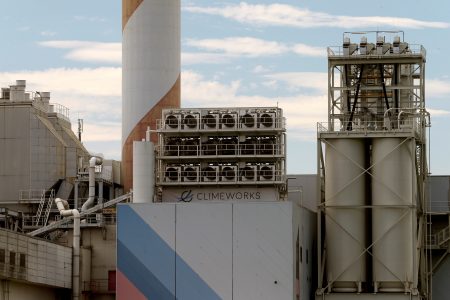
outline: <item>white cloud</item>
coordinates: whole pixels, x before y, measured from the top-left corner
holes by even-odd
[[[305,56],[320,57],[326,57],[327,53],[326,48],[320,47],[316,47],[304,44],[297,44],[292,47],[292,51],[297,54]]]
[[[270,80],[262,82],[262,85],[271,89],[276,90],[278,87],[278,81],[276,80]]]
[[[65,57],[65,58],[78,61],[84,61],[98,63],[102,63],[121,64],[122,54],[121,43],[92,42],[88,41],[66,40],[54,40],[52,41],[48,41],[40,42],[39,45],[50,48],[65,49],[69,50]]]
[[[250,37],[231,37],[223,39],[204,39],[200,40],[190,39],[186,40],[186,45],[209,51],[210,52],[185,52],[181,53],[181,61],[183,65],[206,64],[223,64],[228,63],[234,59],[241,57],[255,57],[277,55],[292,52],[300,55],[311,56],[321,56],[325,55],[325,50],[321,48],[300,44],[290,46],[279,42],[262,40]],[[71,60],[95,63],[105,63],[117,65],[121,65],[122,55],[122,47],[121,43],[111,42],[98,42],[74,40],[51,40],[47,41],[39,42],[40,46],[59,49],[68,49],[64,57]],[[46,35],[50,35],[54,33],[46,33]]]
[[[426,87],[426,90],[425,88],[427,98],[449,98],[450,96],[450,80],[438,79],[427,79],[425,83]]]
[[[450,111],[438,109],[433,109],[427,108],[427,110],[431,115],[432,119],[434,117],[438,117],[443,116],[450,115]]]
[[[277,106],[283,108],[287,121],[287,127],[289,131],[290,137],[305,139],[310,140],[315,138],[316,128],[316,122],[326,120],[327,106],[327,98],[326,94],[308,95],[300,93],[293,96],[282,96],[274,98],[258,95],[242,95],[239,90],[242,84],[238,81],[233,81],[228,83],[206,80],[200,74],[190,71],[186,71],[182,73],[182,105],[186,107],[240,107]]]
[[[307,89],[311,89],[322,94],[327,94],[327,73],[321,72],[285,72],[283,73],[277,73],[265,75],[265,77],[271,79],[283,82],[287,84],[291,89],[296,90],[300,90],[303,88]]]
[[[222,17],[235,20],[242,23],[264,26],[286,26],[303,28],[322,27],[355,28],[393,27],[404,28],[450,28],[450,23],[445,22],[423,21],[409,18],[374,16],[361,17],[332,15],[327,13],[311,11],[307,9],[284,4],[272,4],[268,5],[260,4],[249,4],[245,2],[240,2],[242,3],[216,7],[185,6],[183,9],[188,12],[222,16]]]
[[[241,56],[254,57],[270,55],[276,55],[284,53],[288,51],[288,47],[280,43],[272,41],[267,41],[250,37],[229,37],[231,38],[217,39],[205,39],[199,40],[189,39],[186,41],[186,45],[196,47],[204,50],[225,52],[230,55]]]
[[[256,57],[280,55],[292,52],[293,53],[304,56],[319,57],[326,57],[326,49],[303,44],[297,44],[291,45],[274,41],[270,41],[249,37],[229,37],[222,39],[187,39],[185,42],[186,45],[204,50],[211,51],[217,53],[221,53],[223,57],[228,59],[242,57]]]

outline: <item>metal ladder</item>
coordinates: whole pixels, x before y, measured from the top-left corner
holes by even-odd
[[[46,196],[46,192],[47,191],[43,190],[41,195],[39,205],[35,218],[35,226],[39,226],[39,224],[41,217],[43,209],[45,204]]]
[[[446,242],[447,243],[450,239],[450,227],[447,227],[436,233],[436,241],[438,246],[442,248],[447,248]]]
[[[50,194],[47,199],[47,191],[44,190],[42,193],[38,209],[36,213],[35,220],[35,226],[43,226],[47,223],[51,208],[52,204],[53,204],[54,198],[55,193],[53,189],[49,190]],[[44,208],[45,208],[45,211],[44,216],[42,216]],[[41,222],[42,219],[42,224]]]
[[[52,189],[50,192],[50,194],[47,200],[47,203],[44,217],[43,224],[41,225],[45,226],[47,224],[49,216],[54,200],[55,195],[55,191]]]

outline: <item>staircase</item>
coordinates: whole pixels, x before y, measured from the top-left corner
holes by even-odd
[[[428,247],[432,248],[433,249],[447,249],[448,247],[448,243],[450,239],[450,226],[447,227],[434,234],[429,236],[428,239]]]
[[[38,209],[34,218],[34,226],[45,226],[47,223],[52,205],[54,201],[55,192],[52,188],[51,190],[43,192],[39,203]]]

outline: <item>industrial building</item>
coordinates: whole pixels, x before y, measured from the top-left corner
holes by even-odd
[[[425,70],[426,52],[423,46],[409,44],[401,32],[388,31],[345,33],[341,46],[328,48],[328,121],[317,125],[317,174],[287,174],[287,123],[282,107],[227,107],[185,108],[180,105],[180,0],[123,0],[123,106],[122,161],[116,161],[88,151],[71,128],[69,109],[53,102],[48,91],[27,91],[25,79],[0,90],[0,299],[281,299],[447,299],[450,274],[450,176],[429,176],[427,130],[431,124],[425,101]]]

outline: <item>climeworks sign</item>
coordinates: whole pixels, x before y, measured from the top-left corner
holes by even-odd
[[[275,188],[184,188],[182,189],[169,189],[163,190],[162,197],[162,202],[188,202],[211,201],[275,201],[279,200],[278,190]]]

